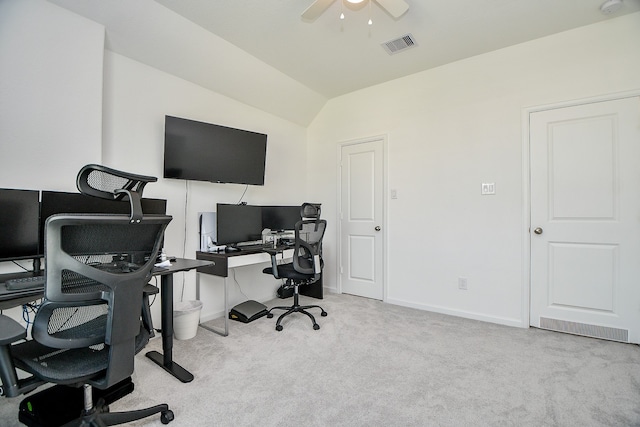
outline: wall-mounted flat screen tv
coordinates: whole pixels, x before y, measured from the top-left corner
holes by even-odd
[[[264,185],[266,157],[267,135],[265,134],[170,116],[165,116],[164,177],[189,180],[207,181],[217,183],[230,183],[260,185]]]

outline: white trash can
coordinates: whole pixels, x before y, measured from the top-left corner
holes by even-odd
[[[174,320],[174,335],[177,340],[186,340],[195,337],[200,319],[200,314],[202,306],[202,302],[197,300],[192,301],[184,301],[175,303],[173,312]]]

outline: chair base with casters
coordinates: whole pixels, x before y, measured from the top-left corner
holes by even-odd
[[[124,412],[120,412],[110,413],[108,405],[106,405],[103,399],[100,399],[93,405],[92,392],[92,386],[84,384],[84,397],[85,409],[80,420],[76,420],[69,423],[65,426],[105,426],[123,424],[146,418],[152,415],[160,413],[162,424],[167,424],[173,420],[174,416],[173,412],[169,409],[167,404],[160,404],[152,407]]]
[[[311,313],[306,310],[318,307],[321,311],[321,316],[325,318],[328,314],[320,305],[309,305],[301,306],[299,303],[299,286],[309,284],[307,283],[299,283],[291,279],[287,279],[284,289],[292,287],[294,291],[293,295],[294,301],[292,306],[281,306],[273,307],[268,311],[267,318],[273,318],[272,310],[285,310],[285,312],[279,316],[278,320],[277,320],[275,329],[282,332],[283,328],[281,324],[282,320],[287,316],[293,313],[302,313],[308,316],[311,320],[313,325],[313,329],[316,330],[320,329],[320,325],[316,322],[315,318]],[[270,266],[262,271],[266,274],[271,274],[272,270]]]
[[[167,424],[173,420],[174,416],[173,412],[169,409],[167,404],[161,404],[142,409],[134,410],[123,412],[109,412],[109,407],[101,397],[94,405],[92,395],[92,386],[84,384],[84,403],[85,407],[80,418],[67,423],[62,427],[69,427],[74,426],[85,427],[94,426],[98,427],[124,424],[143,419],[152,415],[160,414],[162,424]]]

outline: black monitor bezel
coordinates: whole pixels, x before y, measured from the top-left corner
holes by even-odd
[[[130,214],[131,210],[129,201],[116,201],[98,198],[79,193],[52,191],[43,190],[41,196],[39,226],[40,233],[39,240],[39,246],[40,256],[44,256],[44,250],[45,224],[48,217],[55,214],[74,213],[87,213]],[[166,214],[166,199],[141,198],[142,210],[144,214]]]
[[[216,244],[234,246],[240,243],[255,241],[262,239],[262,212],[260,206],[231,204],[218,203],[216,209]]]
[[[265,181],[267,142],[268,136],[262,133],[166,115],[165,121],[163,178],[203,181],[217,183],[230,183],[263,186]]]
[[[273,205],[271,206],[261,206],[262,210],[262,223],[263,229],[267,228],[273,231],[280,231],[295,230],[295,224],[302,219],[300,206],[278,205]]]
[[[39,200],[40,192],[36,190],[10,189],[2,188],[0,192],[0,226],[0,262],[39,258],[39,228],[38,224],[39,214]],[[14,201],[22,205],[14,210],[11,205]],[[17,236],[22,233],[22,237]]]

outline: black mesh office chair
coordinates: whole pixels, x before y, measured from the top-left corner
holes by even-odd
[[[128,187],[124,193],[134,208],[131,216],[106,214],[61,214],[52,216],[46,221],[45,242],[46,283],[43,302],[37,311],[32,328],[32,339],[26,340],[26,330],[10,318],[0,314],[0,377],[2,381],[2,396],[13,397],[28,393],[46,382],[84,388],[84,409],[78,419],[66,425],[97,426],[121,424],[160,413],[162,423],[167,425],[174,417],[166,404],[129,412],[110,413],[107,405],[101,400],[94,404],[92,388],[104,390],[130,377],[134,369],[134,355],[144,342],[144,329],[141,325],[141,301],[163,238],[164,231],[171,220],[170,216],[160,215],[145,216],[138,210],[140,193]],[[117,171],[104,169],[98,172],[136,180],[136,176]],[[16,368],[26,371],[30,376],[18,379]]]
[[[141,200],[144,188],[149,183],[158,181],[156,177],[133,174],[116,170],[102,165],[90,164],[83,167],[77,175],[76,184],[79,191],[84,194],[103,199],[117,201],[130,201],[130,221],[139,222],[143,216]],[[142,311],[141,315],[144,329],[138,338],[137,349],[143,348],[149,338],[155,336],[150,307],[150,296],[158,294],[160,289],[150,283],[143,288]]]
[[[285,310],[285,313],[281,314],[276,323],[276,330],[281,332],[283,328],[281,324],[283,318],[293,313],[304,313],[312,320],[314,330],[321,328],[312,314],[306,310],[313,308],[319,308],[322,316],[327,316],[327,312],[321,307],[317,305],[300,306],[299,301],[299,286],[306,285],[316,282],[320,278],[323,266],[322,253],[322,241],[326,227],[326,221],[320,218],[320,206],[316,204],[304,203],[301,208],[301,214],[302,220],[295,224],[295,237],[294,252],[291,263],[278,264],[276,255],[280,252],[276,250],[265,250],[271,254],[272,266],[264,269],[263,273],[272,275],[278,279],[286,279],[284,289],[294,288],[293,294],[294,302],[292,306],[280,306],[271,308],[266,317],[273,318],[272,310]]]

